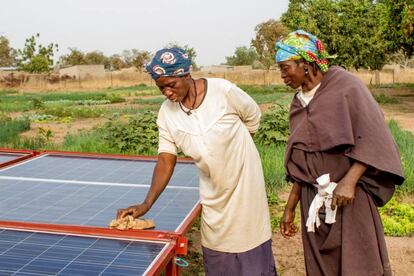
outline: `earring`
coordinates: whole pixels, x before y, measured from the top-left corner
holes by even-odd
[[[309,71],[308,68],[304,68],[305,74],[305,76],[308,76],[309,75]]]

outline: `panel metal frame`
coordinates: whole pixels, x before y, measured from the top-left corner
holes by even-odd
[[[0,153],[3,154],[17,154],[22,155],[22,156],[14,158],[14,159],[1,163],[0,164],[0,168],[3,168],[25,160],[31,158],[37,154],[39,154],[37,152],[33,151],[25,150],[21,150],[5,148],[0,148]]]

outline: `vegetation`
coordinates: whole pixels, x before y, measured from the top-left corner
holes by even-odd
[[[116,149],[119,153],[125,153],[132,152],[141,155],[156,155],[158,142],[158,130],[156,122],[156,113],[149,111],[137,115],[124,124],[117,121],[111,121],[105,124],[103,130],[105,134],[103,137],[109,147]]]
[[[0,143],[1,147],[3,147],[14,140],[18,139],[18,134],[22,132],[30,129],[30,122],[27,120],[17,120],[5,119],[3,116],[0,121]]]
[[[286,106],[278,104],[273,106],[270,110],[263,115],[260,126],[258,131],[255,135],[255,141],[260,144],[266,146],[271,147],[286,144],[289,134],[289,121],[288,116],[289,112]]]
[[[12,66],[15,64],[16,52],[13,48],[11,48],[9,44],[9,40],[4,36],[0,36],[0,67],[5,67]]]
[[[47,46],[45,46],[38,44],[37,40],[40,36],[38,32],[36,35],[32,36],[26,40],[24,48],[18,50],[17,63],[19,70],[25,71],[31,73],[36,73],[49,72],[53,64],[53,60],[54,52],[58,50],[58,45],[51,43]]]
[[[401,194],[409,194],[414,195],[414,146],[413,148],[414,142],[414,136],[411,132],[402,130],[395,121],[391,120],[389,123],[390,130],[398,146],[402,162],[404,173],[405,178],[405,182],[399,188],[398,186],[397,192]]]
[[[253,65],[255,61],[256,61],[258,57],[256,52],[254,48],[248,48],[245,46],[240,46],[242,47],[237,47],[233,56],[227,56],[226,59],[226,64],[229,65],[233,66],[248,65]]]
[[[18,93],[14,90],[6,90],[0,91],[0,108],[4,109],[7,105],[26,109],[31,112],[24,112],[19,119],[12,120],[6,113],[0,113],[0,146],[5,147],[32,149],[45,149],[119,154],[156,155],[158,139],[156,123],[156,113],[164,99],[155,88],[142,85],[130,87],[104,90],[91,92],[27,93]],[[258,102],[265,105],[266,109],[262,117],[261,127],[254,137],[262,162],[271,211],[272,226],[277,229],[284,203],[278,199],[278,192],[286,188],[285,174],[283,165],[286,139],[288,135],[288,114],[287,107],[293,96],[292,92],[288,87],[275,85],[270,86],[240,85],[242,89],[246,91]],[[30,121],[43,123],[47,122],[68,123],[80,118],[105,116],[107,122],[88,131],[84,131],[66,136],[61,144],[53,143],[54,133],[46,127],[39,128],[34,136],[29,138],[18,138],[19,133],[29,129]],[[399,147],[406,177],[406,181],[402,186],[397,188],[396,198],[414,194],[414,137],[412,133],[401,130],[395,122],[391,121],[389,125],[392,133]],[[391,204],[381,209],[386,233],[390,235],[411,235],[412,231],[407,221],[407,213]],[[411,84],[397,84],[377,87],[373,89],[382,92],[375,98],[382,104],[395,101],[395,97],[386,94],[386,89],[413,89]],[[131,97],[127,100],[138,105],[129,105],[106,108],[95,106],[114,102],[125,101],[125,96]]]
[[[284,36],[288,34],[288,29],[281,22],[274,20],[269,20],[259,24],[255,28],[256,33],[255,38],[251,40],[251,45],[255,48],[258,55],[258,61],[263,65],[265,69],[269,70],[270,67],[275,64],[274,55],[275,57],[275,42],[279,40]]]
[[[414,206],[411,204],[407,204],[402,202],[398,202],[394,196],[384,207],[380,208],[380,212],[382,220],[384,227],[384,234],[391,236],[410,236],[414,235]]]

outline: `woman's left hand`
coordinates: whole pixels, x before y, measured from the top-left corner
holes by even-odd
[[[356,184],[356,182],[348,180],[345,176],[337,185],[337,186],[333,192],[333,196],[331,206],[332,210],[334,210],[338,205],[338,207],[345,206],[352,203],[355,196]]]

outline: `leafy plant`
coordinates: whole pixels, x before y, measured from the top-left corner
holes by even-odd
[[[155,154],[158,143],[158,129],[156,123],[156,113],[149,111],[137,115],[129,120],[128,122],[123,124],[118,121],[110,121],[103,127],[105,132],[104,137],[110,147],[114,148],[123,153],[129,152],[133,152],[137,154],[143,154],[150,153]]]
[[[286,143],[289,135],[288,109],[284,106],[279,104],[275,104],[268,112],[263,115],[261,123],[258,131],[255,135],[255,139],[259,144],[266,145],[278,145]]]
[[[393,197],[384,207],[380,208],[380,212],[382,219],[384,227],[384,234],[391,236],[412,236],[414,233],[414,207],[412,204],[408,204],[399,202]]]
[[[42,100],[37,98],[34,98],[31,100],[33,108],[36,109],[40,109],[44,107],[44,104]]]

